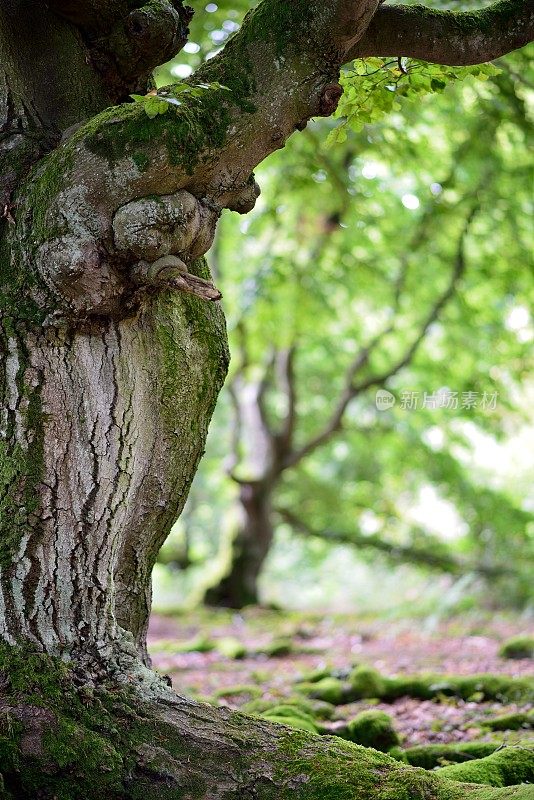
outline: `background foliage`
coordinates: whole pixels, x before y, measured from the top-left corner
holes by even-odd
[[[533,348],[532,173],[529,151],[534,75],[524,51],[483,67],[456,69],[405,61],[371,58],[348,67],[343,78],[345,92],[335,120],[314,122],[257,171],[262,195],[253,213],[243,218],[229,212],[223,218],[210,260],[228,318],[234,371],[241,370],[251,385],[262,377],[274,349],[296,348],[297,437],[304,442],[325,424],[355,353],[378,337],[363,378],[388,373],[424,329],[426,318],[449,284],[460,252],[465,261],[463,274],[407,365],[382,383],[397,399],[392,409],[377,410],[375,385],[352,402],[342,430],[332,441],[285,475],[274,505],[297,516],[309,534],[303,536],[279,514],[276,543],[263,576],[264,599],[291,606],[400,607],[416,601],[426,608],[470,603],[473,595],[489,604],[525,605],[532,601],[531,574],[534,552],[534,499],[532,495]],[[226,474],[234,443],[235,420],[228,392],[222,396],[212,426],[208,447],[184,514],[164,548],[156,573],[156,603],[179,605],[186,595],[198,599],[206,585],[215,580],[228,556],[237,490]],[[186,51],[157,72],[159,85],[185,77],[234,33],[250,3],[196,4],[208,12],[196,16]],[[436,571],[403,555],[403,548],[422,549],[466,565],[507,566],[503,575],[483,578],[468,568]],[[274,426],[285,416],[286,397],[275,385],[266,399]],[[443,398],[456,393],[458,407],[421,407],[426,394]],[[247,474],[247,447],[240,446],[235,472]],[[409,393],[416,393],[419,408],[407,409]],[[337,538],[356,541],[358,547],[329,541]],[[392,545],[380,550],[375,540]]]

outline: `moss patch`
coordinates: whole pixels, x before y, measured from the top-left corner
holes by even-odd
[[[349,676],[349,681],[351,689],[351,694],[356,698],[366,699],[383,697],[386,691],[386,683],[384,679],[376,669],[363,666],[359,666],[352,671]]]
[[[280,704],[273,707],[264,712],[262,716],[271,721],[287,725],[296,729],[305,730],[316,735],[319,731],[312,716],[308,713],[298,706],[289,704]]]
[[[534,747],[515,746],[502,749],[482,759],[444,767],[440,770],[440,774],[452,780],[481,784],[497,787],[503,787],[534,782]]]
[[[346,738],[355,743],[367,747],[371,747],[385,752],[399,744],[399,737],[394,727],[392,718],[387,714],[381,711],[375,710],[370,710],[361,713],[347,723]]]
[[[510,659],[534,658],[534,636],[524,635],[511,638],[504,642],[499,651],[499,655],[503,658]]]
[[[342,681],[336,678],[330,677],[326,677],[313,683],[308,684],[304,683],[299,684],[296,688],[311,697],[317,699],[336,705],[342,703],[345,697],[345,687]]]
[[[92,119],[72,136],[68,144],[69,149],[82,144],[112,165],[123,158],[126,154],[130,154],[140,172],[146,171],[156,141],[165,147],[170,165],[182,167],[187,174],[192,174],[203,155],[224,145],[230,120],[231,94],[223,89],[211,88],[203,91],[201,98],[187,94],[180,94],[181,106],[169,106],[168,112],[152,119],[147,116],[141,103],[129,103],[107,109]]]
[[[482,726],[494,731],[499,731],[527,729],[534,729],[534,711],[529,713],[521,712],[498,716],[493,718],[489,718],[482,721]]]
[[[452,763],[460,763],[489,756],[499,747],[498,743],[472,742],[465,743],[420,745],[404,749],[395,748],[390,751],[391,756],[410,765],[423,768],[429,770]]]
[[[390,702],[404,696],[425,700],[443,696],[449,696],[477,702],[488,700],[497,700],[503,702],[534,702],[534,678],[515,678],[503,675],[479,674],[468,676],[458,676],[426,674],[391,677],[382,676],[375,670],[365,667],[359,667],[350,674],[350,680],[345,682],[333,677],[323,678],[315,683],[302,683],[298,685],[299,690],[313,697],[320,697],[321,687],[336,687],[329,698],[323,697],[333,703],[338,704],[355,700],[375,698]]]

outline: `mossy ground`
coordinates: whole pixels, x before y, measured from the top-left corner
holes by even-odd
[[[335,677],[325,677],[315,683],[302,683],[298,686],[303,693],[318,697],[325,694],[321,687],[326,687],[331,698],[321,697],[337,704],[353,700],[370,699],[378,699],[390,702],[402,697],[408,697],[427,700],[443,696],[457,697],[463,700],[479,701],[488,700],[534,702],[534,679],[527,677],[523,678],[487,673],[464,676],[429,674],[404,675],[395,677],[381,675],[378,671],[370,667],[363,666],[357,668],[350,673],[347,680],[343,681]]]
[[[528,676],[528,664],[513,662],[515,678],[505,674],[508,664],[497,656],[498,642],[508,624],[502,623],[496,636],[489,625],[467,620],[448,622],[438,634],[414,636],[411,642],[402,632],[400,646],[395,642],[395,624],[339,616],[324,619],[312,614],[285,613],[251,608],[236,617],[231,612],[202,610],[191,613],[180,624],[190,640],[199,633],[210,638],[215,648],[208,654],[177,655],[177,685],[194,681],[205,698],[211,691],[212,703],[231,707],[300,730],[312,723],[326,741],[325,734],[346,737],[348,723],[363,711],[389,715],[393,720],[393,729],[401,739],[401,745],[392,748],[391,754],[406,764],[430,771],[447,765],[480,759],[517,743],[529,748],[529,729],[521,724],[528,716],[527,704],[509,699],[518,688],[528,698],[531,688],[530,679],[517,681],[517,677]],[[244,659],[236,660],[219,655],[217,640],[237,635],[248,651]],[[433,797],[422,778],[418,796],[412,779],[402,788],[403,772],[398,795],[393,785],[383,789],[385,798]],[[481,641],[485,662],[494,671],[481,678],[455,673],[451,650],[455,652],[459,671],[468,672],[470,659],[481,664]],[[265,656],[268,642],[279,638],[292,640],[294,650],[287,655]],[[532,787],[510,788],[497,789],[506,798],[527,797]],[[402,696],[385,701],[375,697],[387,691],[397,693],[401,688],[419,695],[415,699]],[[506,712],[504,723],[517,729],[491,730],[491,721]],[[347,704],[346,699],[357,685],[366,698]],[[306,799],[321,796],[319,782],[307,787]],[[443,661],[447,663],[451,676],[445,677],[434,667]],[[222,683],[244,692],[228,694],[215,688]],[[352,654],[356,632],[362,633],[357,659]],[[342,706],[324,701],[323,688],[332,700],[342,696]],[[363,788],[360,796],[348,782],[347,797],[365,797]],[[169,649],[164,657],[167,672],[174,659]],[[494,797],[495,790],[487,786],[481,797]],[[450,690],[459,688],[471,699],[464,699]],[[499,697],[488,700],[482,689]],[[154,640],[153,651],[158,661],[158,643]],[[382,665],[380,671],[373,668],[374,659]],[[396,660],[404,662],[401,670],[395,669]],[[412,673],[397,681],[403,670]],[[306,693],[298,692],[304,682]],[[468,636],[472,629],[473,647]],[[205,669],[198,665],[205,658]],[[186,666],[190,657],[192,670]],[[412,719],[415,727],[407,729]],[[465,791],[458,797],[469,797]]]
[[[333,708],[319,701],[300,698],[261,709],[261,701],[256,701],[265,721],[197,706],[198,719],[209,721],[203,741],[200,736],[202,722],[194,722],[185,736],[164,715],[157,718],[133,689],[104,682],[91,689],[69,665],[34,652],[0,646],[0,748],[2,780],[0,794],[3,800],[24,800],[40,796],[44,800],[118,799],[211,798],[207,773],[233,752],[232,773],[240,788],[228,789],[224,800],[247,796],[244,787],[253,787],[257,800],[355,800],[455,800],[472,796],[474,800],[532,800],[534,787],[492,788],[534,779],[532,753],[524,748],[507,748],[496,752],[497,758],[469,762],[470,777],[480,785],[462,785],[454,772],[445,781],[440,773],[410,767],[370,748],[360,747],[337,737],[318,736],[320,714],[326,717]],[[373,710],[366,716],[379,717]]]

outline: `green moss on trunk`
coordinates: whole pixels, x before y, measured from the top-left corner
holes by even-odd
[[[320,737],[238,714],[199,705],[186,705],[170,693],[144,698],[133,682],[118,684],[102,678],[95,686],[71,665],[28,650],[0,645],[0,758],[0,796],[5,800],[33,800],[38,795],[45,800],[126,800],[136,798],[144,800],[197,800],[218,797],[228,800],[242,800],[253,787],[256,800],[428,800],[512,800],[532,800],[534,787],[520,786],[508,789],[462,784],[444,778],[446,771],[429,772],[404,765],[373,749],[360,747],[333,737]],[[512,774],[521,778],[529,775],[533,759],[527,754],[522,765],[516,764]],[[479,774],[487,783],[487,769]],[[480,761],[465,765],[474,768]]]

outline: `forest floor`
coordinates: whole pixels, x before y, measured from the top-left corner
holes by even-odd
[[[371,666],[387,677],[426,672],[453,675],[489,673],[518,677],[534,676],[534,660],[526,658],[510,660],[499,657],[498,650],[503,641],[518,634],[533,633],[527,622],[505,617],[468,616],[432,624],[422,619],[405,620],[365,619],[343,615],[322,616],[251,608],[239,613],[201,609],[173,617],[152,616],[149,632],[149,648],[155,668],[171,677],[175,689],[182,694],[237,709],[252,700],[280,701],[295,694],[294,684],[311,671],[328,667],[335,674],[361,664]],[[333,733],[339,720],[347,720],[370,707],[385,711],[392,717],[404,747],[422,744],[497,740],[510,744],[534,738],[532,730],[492,732],[482,727],[484,720],[498,715],[533,710],[523,703],[488,701],[478,696],[464,700],[447,696],[440,696],[432,700],[400,698],[391,703],[364,700],[337,706],[330,726]]]

